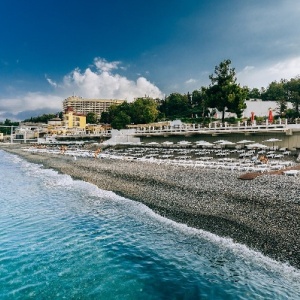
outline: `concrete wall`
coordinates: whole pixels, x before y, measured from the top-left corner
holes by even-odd
[[[278,146],[280,148],[284,147],[293,150],[297,149],[300,150],[300,131],[295,131],[292,135],[288,135],[284,132],[270,133],[252,133],[248,134],[242,133],[227,133],[215,135],[207,134],[197,134],[188,136],[180,135],[170,135],[166,137],[162,136],[150,137],[145,137],[141,138],[142,143],[156,142],[161,143],[165,141],[170,141],[176,143],[180,141],[185,140],[189,141],[193,143],[197,141],[203,140],[212,143],[218,140],[223,139],[228,140],[234,143],[238,142],[245,139],[254,141],[256,143],[261,143],[268,146],[273,147],[273,143],[265,142],[264,141],[271,138],[276,138],[282,140],[282,141],[274,143],[274,146]]]

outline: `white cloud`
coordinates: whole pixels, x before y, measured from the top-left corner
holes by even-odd
[[[39,92],[30,92],[21,97],[11,98],[4,98],[0,99],[0,115],[2,119],[11,118],[11,116],[15,116],[14,119],[18,120],[17,116],[23,112],[30,111],[30,112],[43,110],[47,113],[62,111],[62,101],[63,99],[59,96],[52,95],[48,94],[44,94]]]
[[[259,88],[263,87],[267,87],[272,81],[279,81],[282,79],[286,79],[288,80],[299,75],[300,73],[300,57],[295,57],[297,58],[292,58],[282,61],[277,62],[271,65],[266,65],[257,67],[251,66],[247,66],[241,71],[237,73],[237,78],[238,82],[251,88],[255,87]]]
[[[49,84],[55,88],[57,87],[57,83],[52,80],[51,79],[46,76],[48,75],[45,75],[46,79],[47,80]]]
[[[144,77],[140,76],[136,81],[131,80],[119,74],[114,74],[111,70],[117,70],[120,63],[119,61],[112,62],[108,62],[102,59],[98,58],[94,60],[95,71],[93,71],[92,67],[88,68],[83,71],[77,68],[69,74],[64,77],[63,83],[58,85],[64,90],[64,94],[71,93],[69,94],[75,93],[85,98],[124,99],[131,101],[135,98],[146,95],[155,98],[161,98],[163,95],[159,88],[150,82]]]
[[[16,114],[22,111],[27,110],[33,110],[42,108],[49,109],[56,109],[60,107],[63,99],[61,97],[42,93],[38,92],[32,93],[34,92],[30,92],[25,95],[26,96],[14,98],[7,98],[1,99],[0,104],[0,110],[3,111],[13,112]]]
[[[94,59],[94,65],[96,66],[99,71],[106,72],[110,72],[111,70],[118,69],[118,65],[121,63],[118,61],[108,62],[104,59],[98,57]]]
[[[45,75],[47,81],[51,87],[56,88],[52,95],[41,92],[28,92],[21,96],[13,98],[0,98],[0,120],[7,118],[11,119],[11,116],[15,116],[14,120],[18,120],[18,115],[25,115],[27,111],[32,117],[35,110],[39,114],[42,110],[45,113],[57,112],[62,110],[62,101],[67,97],[75,93],[75,94],[84,98],[120,99],[131,101],[135,98],[146,96],[157,98],[162,98],[163,94],[158,87],[149,81],[145,77],[139,76],[135,81],[131,80],[124,76],[112,72],[119,69],[121,62],[118,61],[108,62],[104,59],[98,58],[94,58],[94,64],[83,71],[77,68],[63,78],[62,82],[57,82]]]
[[[185,81],[185,84],[192,84],[197,82],[197,80],[192,78],[188,79],[190,80]]]

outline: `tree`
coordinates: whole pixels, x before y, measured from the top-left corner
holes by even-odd
[[[123,111],[119,111],[118,113],[113,119],[111,123],[112,128],[117,129],[122,129],[126,128],[126,125],[129,125],[131,123],[131,119],[129,115],[125,112]]]
[[[93,112],[89,112],[88,114],[87,112],[86,119],[86,123],[91,124],[97,124],[98,122],[98,116],[97,114]]]
[[[131,121],[135,124],[143,124],[150,123],[156,121],[157,118],[159,114],[158,108],[158,105],[156,101],[150,98],[137,98],[130,106],[129,114],[131,117]]]
[[[117,105],[115,104],[110,106],[107,112],[108,113],[103,113],[102,112],[100,121],[104,123],[110,123],[113,128],[118,129],[122,129],[126,128],[126,125],[131,124],[130,110],[130,106],[131,105],[126,102],[121,103],[123,104]]]
[[[30,119],[26,119],[22,122],[39,123],[48,123],[49,120],[54,118],[58,116],[59,115],[62,120],[62,112],[59,113],[53,114],[45,114],[35,117],[31,117]]]
[[[248,94],[247,99],[261,99],[261,93],[259,89],[257,88],[252,88],[252,89],[248,91]]]
[[[282,78],[280,82],[275,81],[271,82],[267,88],[261,95],[263,100],[275,100],[279,101],[285,98],[286,98],[286,94],[285,87],[286,81],[283,79]]]
[[[194,116],[201,117],[203,118],[203,123],[206,116],[207,117],[209,114],[209,108],[208,110],[209,105],[208,101],[207,88],[203,86],[198,90],[196,90],[192,92],[193,105],[192,110],[191,110]]]
[[[107,110],[106,112],[102,112],[101,114],[100,121],[101,123],[110,124],[112,120],[110,118],[110,114]]]
[[[247,91],[246,88],[241,88],[239,84],[236,83],[235,69],[230,67],[231,61],[228,59],[222,62],[217,66],[215,68],[214,74],[210,75],[209,78],[211,80],[211,84],[207,91],[210,107],[218,109],[222,114],[222,122],[224,122],[225,114],[226,110],[240,115],[242,111],[246,108],[245,100],[247,95]]]
[[[300,109],[300,77],[295,77],[297,78],[292,78],[290,81],[286,82],[285,87],[287,96],[287,100],[291,102],[295,111],[295,117],[299,117],[300,115],[299,111]]]
[[[186,117],[190,115],[189,106],[189,100],[187,95],[182,95],[179,93],[171,93],[165,100],[160,108],[161,112],[165,114],[167,118],[172,119],[178,118],[181,117]]]

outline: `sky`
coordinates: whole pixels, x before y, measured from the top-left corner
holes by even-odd
[[[295,0],[116,0],[0,0],[0,122],[6,119],[17,121],[47,113],[54,113],[62,111],[62,101],[73,94],[84,98],[125,99],[130,102],[135,98],[145,96],[162,98],[174,92],[185,94],[210,84],[209,76],[220,62],[226,59],[230,59],[235,70],[237,81],[240,85],[255,88],[267,87],[271,82],[295,77],[300,74],[300,2]]]

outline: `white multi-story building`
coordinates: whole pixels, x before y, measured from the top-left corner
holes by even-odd
[[[63,101],[63,110],[65,111],[68,107],[72,107],[75,112],[80,113],[87,115],[86,114],[90,112],[96,113],[100,119],[102,112],[106,112],[111,105],[115,104],[117,105],[121,104],[126,100],[108,99],[85,99],[81,97],[76,96],[72,96],[67,98]]]

